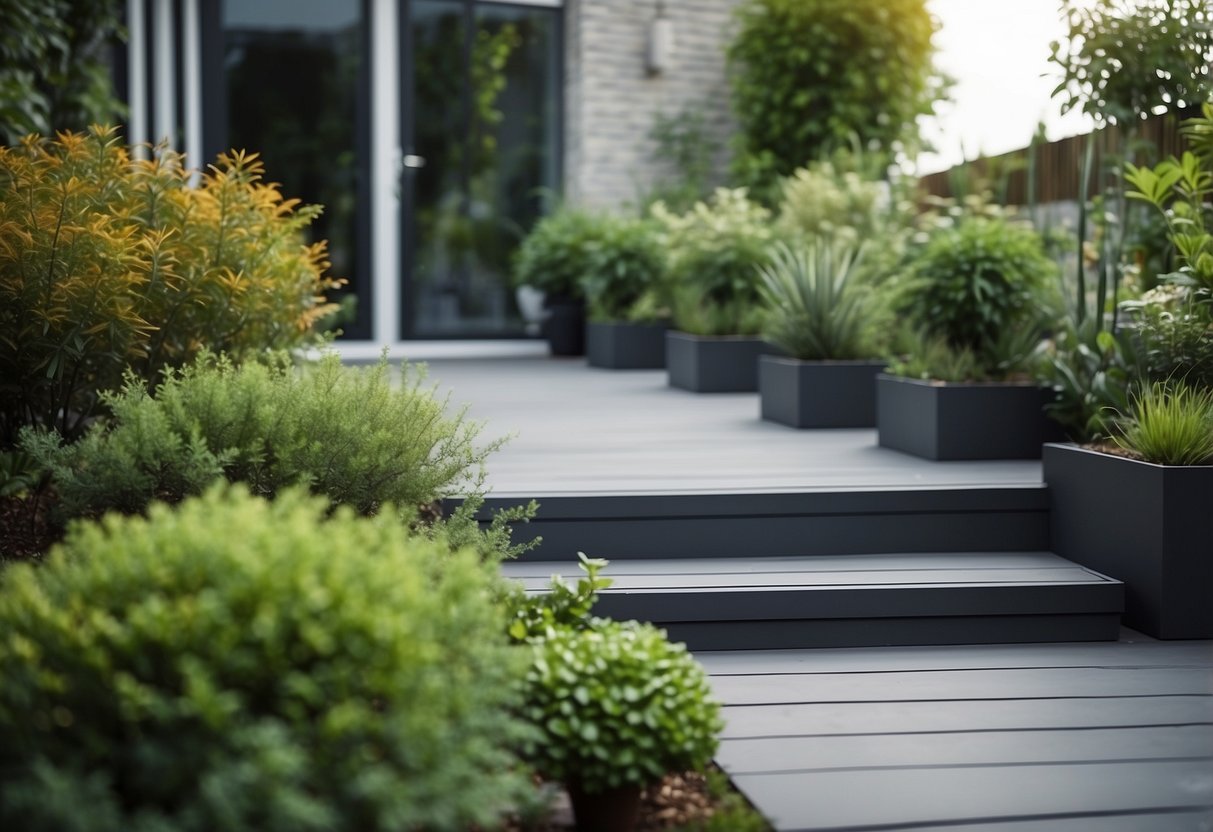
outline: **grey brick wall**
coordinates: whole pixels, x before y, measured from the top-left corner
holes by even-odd
[[[566,0],[565,193],[571,203],[593,207],[614,207],[637,201],[654,178],[666,173],[653,157],[653,143],[647,136],[658,114],[675,115],[690,105],[702,112],[713,142],[721,147],[717,161],[722,175],[725,162],[724,143],[732,131],[724,53],[732,27],[731,10],[739,0],[665,0],[665,16],[673,22],[674,44],[669,68],[661,75],[650,77],[646,68],[646,50],[651,21],[657,16],[657,0]]]

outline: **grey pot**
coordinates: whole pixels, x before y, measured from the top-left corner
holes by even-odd
[[[666,324],[627,323],[623,322],[590,322],[587,327],[587,361],[590,366],[609,369],[663,369],[666,365]]]
[[[774,350],[760,338],[745,336],[699,336],[679,331],[670,330],[666,334],[666,356],[669,386],[700,393],[756,392],[758,388],[758,358]]]
[[[1061,437],[1059,430],[1045,414],[1043,408],[1052,398],[1052,391],[1032,384],[1002,383],[942,383],[881,374],[877,378],[877,424],[879,445],[934,460],[1013,459],[1040,459],[1042,443]]]
[[[886,368],[884,361],[807,361],[764,354],[759,361],[759,387],[762,419],[798,428],[869,428],[875,426],[876,376]]]
[[[1046,444],[1043,455],[1043,478],[1050,494],[1052,549],[1058,554],[1126,584],[1125,624],[1158,639],[1213,639],[1213,491],[1213,466],[1163,466],[1062,444]]]

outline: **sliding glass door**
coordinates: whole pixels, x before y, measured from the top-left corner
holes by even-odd
[[[404,252],[403,330],[407,337],[468,337],[521,334],[522,327],[508,282],[510,259],[522,236],[550,206],[559,187],[560,83],[560,14],[558,8],[455,0],[409,0],[403,22],[403,133],[405,148],[402,183]]]
[[[369,71],[366,43],[366,10],[364,0],[223,0],[221,7],[223,87],[226,122],[224,146],[260,152],[270,180],[281,183],[284,194],[325,208],[309,232],[313,239],[328,239],[333,274],[350,282],[336,299],[345,299],[346,311],[339,325],[348,338],[369,338],[372,296],[369,269],[369,239],[366,205],[368,107],[366,93]]]

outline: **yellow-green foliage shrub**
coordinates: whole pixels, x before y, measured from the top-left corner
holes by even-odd
[[[328,277],[324,243],[306,245],[301,234],[321,210],[283,197],[276,185],[263,181],[264,169],[254,154],[221,155],[195,189],[179,155],[165,149],[147,160],[133,159],[114,131],[96,127],[87,134],[61,133],[54,140],[29,137],[18,146],[0,149],[0,413],[0,446],[12,445],[21,426],[40,424],[74,439],[98,409],[98,392],[119,386],[126,366],[153,385],[163,367],[187,364],[203,347],[235,355],[296,346],[308,339],[317,320],[333,310],[321,295],[340,282]]]
[[[3,572],[0,611],[0,829],[132,832],[459,830],[495,827],[501,813],[532,790],[511,752],[525,735],[517,716],[525,657],[507,643],[495,576],[471,549],[452,552],[446,543],[406,536],[391,517],[359,518],[346,508],[327,519],[328,503],[293,490],[268,503],[238,490],[218,489],[175,508],[157,504],[146,519],[110,516],[101,524],[77,524],[42,566],[11,566]]]

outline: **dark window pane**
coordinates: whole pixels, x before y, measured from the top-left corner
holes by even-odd
[[[222,18],[229,146],[262,153],[270,181],[281,182],[285,195],[324,206],[324,214],[312,225],[312,239],[328,239],[333,273],[350,281],[347,291],[359,298],[357,321],[343,324],[347,336],[368,337],[370,305],[369,277],[364,260],[366,218],[360,216],[361,143],[366,117],[362,91],[365,85],[362,7],[360,0],[224,0]]]

